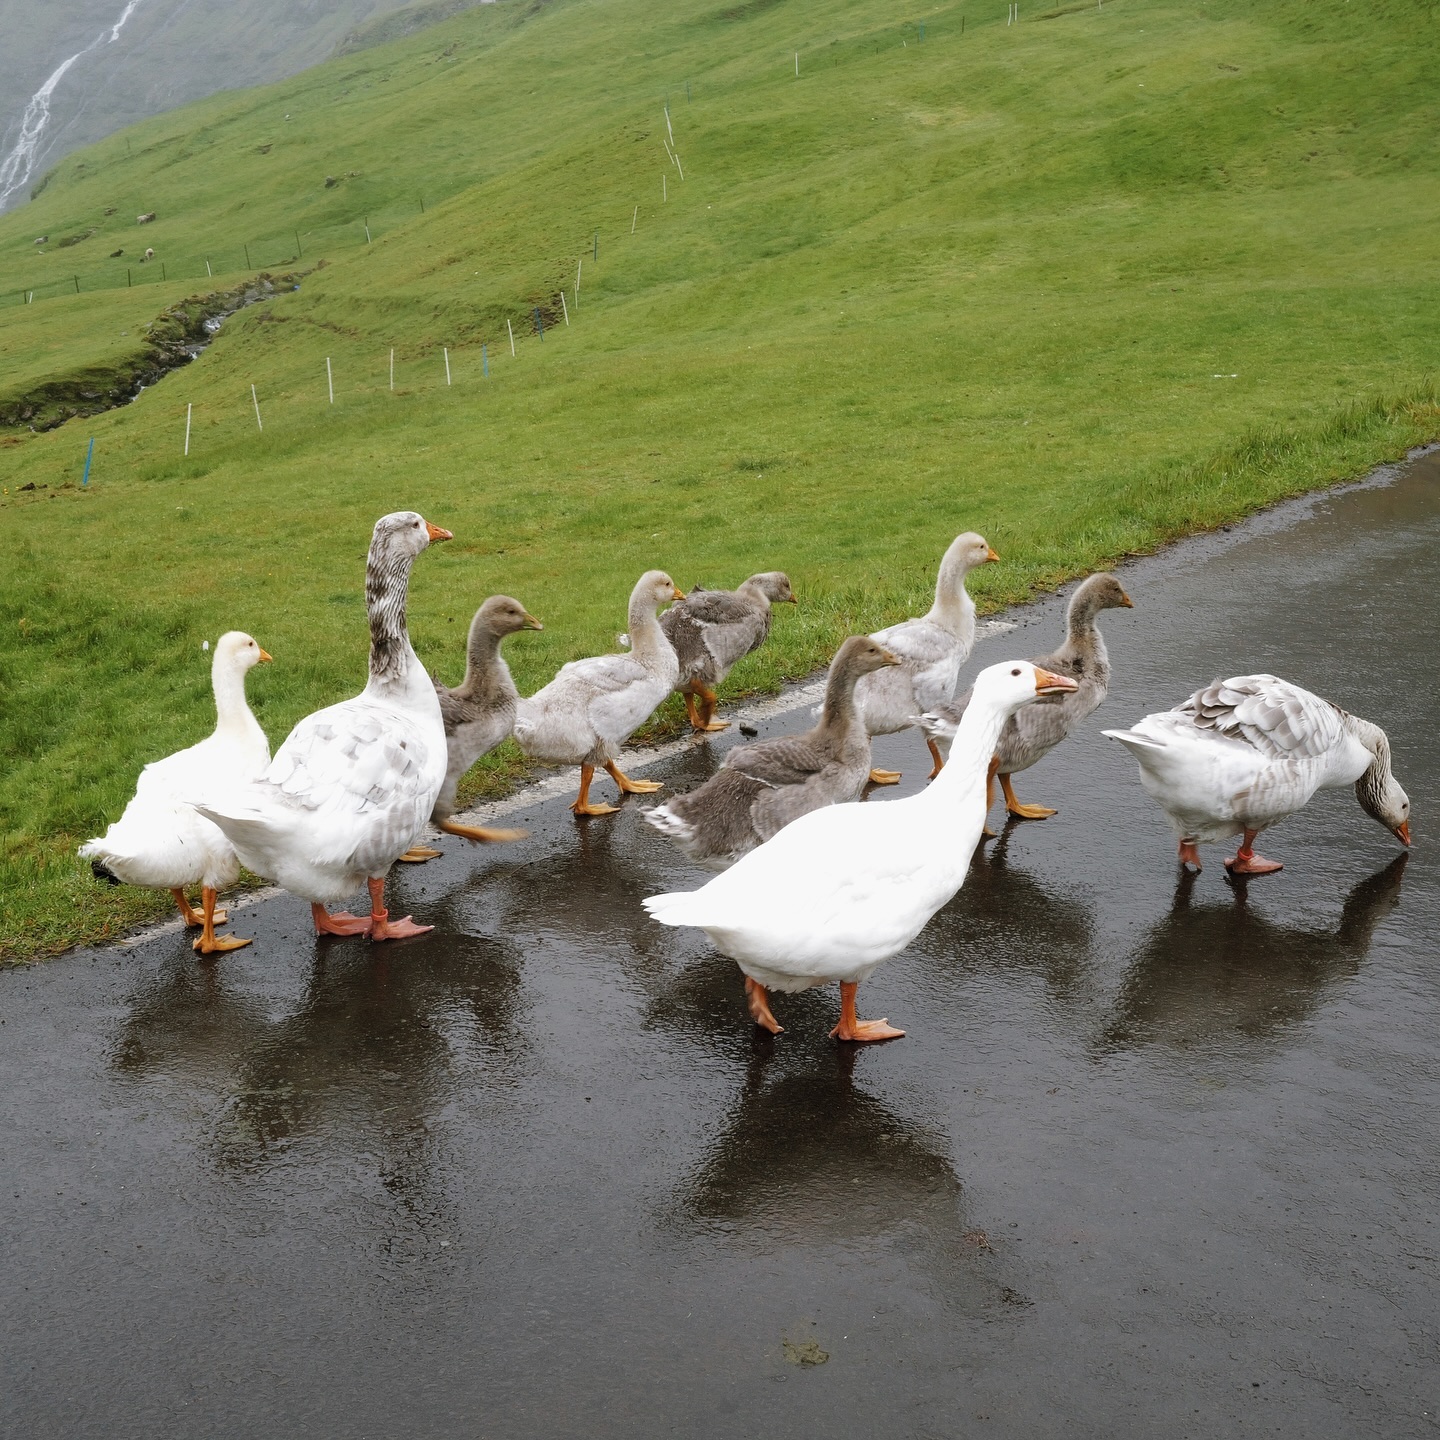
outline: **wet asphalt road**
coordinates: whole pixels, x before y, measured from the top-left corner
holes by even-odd
[[[1286,509],[1123,572],[1137,609],[1104,617],[1118,681],[1086,733],[1017,781],[1021,797],[1059,805],[1057,819],[1012,827],[911,949],[862,987],[862,1014],[890,1016],[910,1037],[859,1051],[829,1042],[836,992],[775,997],[785,1035],[763,1041],[745,1021],[739,974],[698,935],[649,924],[640,897],[702,879],[635,812],[576,825],[555,799],[524,815],[529,842],[480,852],[447,838],[445,859],[400,874],[392,910],[435,922],[433,936],[391,947],[312,939],[304,906],[287,896],[238,913],[253,948],[201,964],[178,933],[0,975],[0,1111],[5,1139],[3,1434],[18,1436],[1097,1436],[1412,1436],[1436,1430],[1440,1252],[1435,1117],[1440,1081],[1435,705],[1440,459],[1432,453],[1398,480]],[[1417,847],[1408,862],[1344,791],[1324,795],[1264,843],[1287,870],[1242,888],[1226,881],[1214,846],[1200,878],[1178,882],[1171,837],[1122,751],[1097,733],[1172,702],[1215,675],[1271,668],[1386,726],[1414,806]],[[967,669],[1051,648],[1059,601],[981,644]],[[924,744],[914,734],[883,741],[878,758],[922,778]],[[702,746],[650,772],[689,786],[713,764]],[[764,734],[808,723],[803,712],[766,723]]]

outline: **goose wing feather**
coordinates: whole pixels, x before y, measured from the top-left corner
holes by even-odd
[[[1267,759],[1288,760],[1318,759],[1344,739],[1341,711],[1330,702],[1272,675],[1258,674],[1219,680],[1195,692],[1175,713],[1185,716],[1198,731],[1211,731],[1244,741]]]

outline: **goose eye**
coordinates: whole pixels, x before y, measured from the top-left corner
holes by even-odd
[[[1020,677],[1021,671],[1018,667],[1012,670],[1012,676]]]

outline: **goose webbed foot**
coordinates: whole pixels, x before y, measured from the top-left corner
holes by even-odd
[[[869,773],[868,783],[879,785],[897,785],[902,777],[903,772],[872,768]]]
[[[635,780],[623,773],[615,762],[606,762],[605,768],[617,785],[622,794],[645,794],[657,792],[663,788],[663,783],[657,782]]]
[[[783,1033],[783,1029],[770,1010],[766,988],[748,976],[744,977],[748,1011],[756,1024],[773,1035]]]
[[[367,882],[372,904],[372,913],[369,919],[369,935],[373,943],[415,937],[429,932],[434,926],[416,924],[410,915],[393,921],[384,905],[384,878],[372,878]]]
[[[1235,856],[1226,858],[1223,863],[1231,874],[1255,876],[1277,873],[1284,868],[1282,863],[1269,860],[1254,853],[1253,847],[1258,831],[1245,830],[1243,841]]]
[[[1183,839],[1179,842],[1178,853],[1179,865],[1188,870],[1192,868],[1196,874],[1204,870],[1197,842],[1189,839]]]
[[[722,731],[729,728],[729,722],[714,720],[714,713],[718,704],[718,697],[715,692],[705,687],[697,687],[700,698],[698,706],[698,719],[692,721],[698,730],[709,733]]]
[[[397,862],[410,864],[423,863],[431,859],[439,857],[443,852],[428,846],[413,846],[396,858]]]
[[[620,807],[590,801],[589,792],[593,779],[594,769],[592,765],[586,764],[581,766],[581,776],[578,797],[569,807],[576,816],[603,816],[617,813]]]
[[[447,819],[439,822],[439,827],[442,831],[465,839],[474,843],[503,843],[519,841],[528,838],[530,832],[524,829],[492,828],[466,825]]]
[[[1028,805],[1020,802],[1014,791],[1009,774],[1000,773],[999,777],[1002,791],[1004,795],[1007,812],[1018,819],[1031,820],[1038,820],[1050,817],[1058,813],[1055,809],[1038,805]]]
[[[245,947],[253,943],[252,939],[233,936],[219,937],[214,932],[214,926],[224,922],[228,918],[225,911],[216,909],[217,891],[206,887],[202,892],[203,916],[201,920],[203,933],[192,942],[192,948],[198,953],[205,955],[230,951]]]
[[[881,1041],[903,1037],[905,1032],[889,1025],[887,1019],[864,1021],[856,1017],[856,1002],[857,982],[841,982],[842,1011],[840,1021],[830,1033],[830,1037],[850,1042],[863,1043]]]
[[[326,935],[349,936],[369,933],[372,923],[372,917],[359,917],[344,911],[329,913],[321,904],[312,904],[312,917],[317,935]]]
[[[371,917],[372,921],[369,932],[372,942],[409,938],[425,934],[432,930],[434,926],[416,924],[410,915],[394,921],[389,919],[388,911],[383,911]]]
[[[171,892],[183,921],[187,928],[199,928],[203,923],[203,917],[190,904],[183,888],[173,887]]]

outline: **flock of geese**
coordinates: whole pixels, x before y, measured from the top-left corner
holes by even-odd
[[[371,658],[364,692],[301,719],[274,755],[245,698],[246,673],[271,657],[249,635],[229,631],[216,644],[211,668],[218,724],[205,741],[145,767],[123,816],[80,850],[101,879],[171,891],[202,955],[232,950],[252,942],[218,933],[217,892],[237,879],[242,865],[310,902],[317,934],[368,935],[374,942],[419,935],[431,928],[387,913],[384,881],[395,861],[422,862],[440,852],[417,843],[429,825],[479,843],[523,836],[456,822],[458,781],[479,757],[512,736],[532,760],[581,767],[575,814],[600,817],[618,810],[590,796],[599,769],[626,795],[662,788],[627,776],[617,764],[622,746],[673,690],[681,694],[695,732],[719,731],[716,690],[736,662],[768,637],[772,605],[796,601],[784,573],[758,573],[732,592],[698,589],[686,597],[663,571],[646,572],[630,595],[625,652],[572,661],[532,697],[520,697],[500,649],[506,636],[542,626],[516,599],[493,595],[478,609],[469,631],[465,679],[453,690],[430,678],[409,642],[405,609],[411,565],[430,544],[453,537],[414,512],[395,512],[376,522],[365,571]],[[907,945],[962,885],[999,784],[1009,814],[1034,821],[1056,812],[1018,800],[1011,779],[1047,754],[1104,701],[1111,672],[1098,614],[1133,603],[1113,574],[1092,574],[1071,596],[1064,643],[1050,655],[989,665],[958,698],[959,673],[975,641],[975,608],[965,586],[969,571],[999,558],[980,535],[964,533],[945,550],[930,612],[842,644],[831,665],[815,726],[803,734],[736,746],[702,786],[645,812],[645,819],[697,862],[722,871],[697,890],[649,896],[644,907],[662,925],[698,927],[743,970],[749,1011],[757,1025],[779,1034],[769,995],[839,982],[842,1016],[832,1035],[847,1041],[889,1040],[905,1032],[856,1015],[857,985]],[[1253,851],[1257,834],[1303,807],[1318,788],[1353,784],[1360,807],[1409,846],[1409,801],[1393,774],[1383,730],[1272,674],[1221,679],[1126,730],[1105,730],[1138,760],[1141,781],[1178,833],[1180,863],[1200,869],[1199,844],[1243,836],[1228,868],[1258,876],[1282,868]],[[924,733],[934,766],[922,792],[887,804],[857,804],[867,784],[895,784],[900,774],[871,767],[871,736],[914,728]],[[366,886],[371,913],[359,916],[332,908]],[[186,892],[202,887],[198,914]]]

